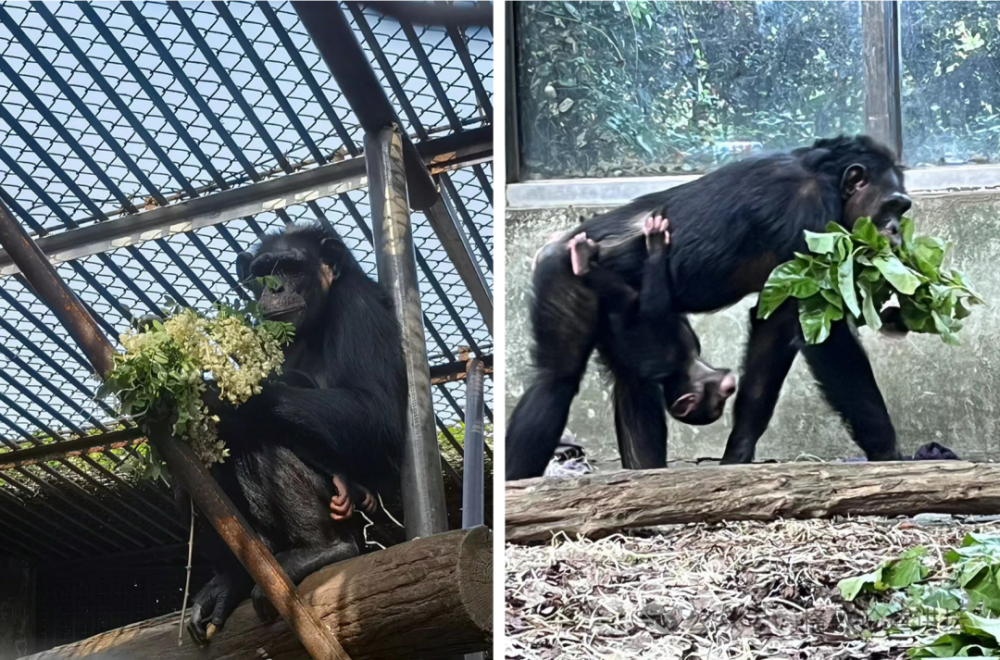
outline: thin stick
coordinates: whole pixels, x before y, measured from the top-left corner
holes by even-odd
[[[195,512],[193,500],[189,498],[191,514],[190,519],[190,530],[188,548],[188,558],[186,570],[186,576],[185,587],[178,633],[178,646],[183,645],[183,634],[186,612],[186,606],[188,600],[193,559],[193,549],[195,518]]]

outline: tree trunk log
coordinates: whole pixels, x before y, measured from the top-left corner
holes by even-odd
[[[556,532],[600,538],[626,528],[728,520],[771,520],[779,518],[809,519],[842,515],[908,516],[920,513],[1000,514],[1000,465],[947,461],[872,463],[796,463],[610,472],[571,479],[537,478],[506,483],[505,500],[506,542],[548,541]]]
[[[438,657],[485,650],[492,644],[492,535],[485,526],[422,538],[326,567],[305,579],[298,587],[299,594],[311,606],[353,659],[370,658]],[[32,660],[74,658],[120,659],[155,658],[164,660],[215,659],[308,660],[309,656],[282,620],[265,626],[256,616],[249,600],[238,608],[205,649],[195,646],[185,632],[183,646],[177,645],[179,613],[141,622],[28,657]]]

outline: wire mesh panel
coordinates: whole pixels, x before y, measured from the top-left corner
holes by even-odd
[[[46,238],[222,192],[305,171],[361,155],[363,130],[289,3],[45,3],[0,5],[0,200],[36,238]],[[0,554],[55,560],[131,551],[185,540],[164,488],[131,482],[126,473],[135,460],[131,423],[94,396],[97,384],[89,365],[56,318],[18,274],[0,279],[0,535]],[[205,311],[215,301],[246,295],[235,279],[234,258],[265,234],[293,223],[317,222],[337,230],[371,277],[376,275],[366,190],[352,190],[134,244],[112,243],[96,252],[57,264],[57,271],[85,304],[114,345],[136,316],[159,311],[168,299]],[[342,6],[411,139],[418,144],[489,124],[492,120],[492,36],[488,28],[450,29],[416,27],[364,10]],[[492,339],[465,286],[426,219],[417,212],[412,217],[429,360],[432,367],[454,362],[463,347],[478,355],[492,354]],[[488,284],[492,285],[492,166],[484,162],[437,174],[447,206],[459,223]],[[115,439],[116,445],[68,459],[52,455],[21,465],[4,464],[4,453],[84,437],[96,447]],[[439,430],[454,430],[463,418],[464,383],[452,382],[434,386],[433,395]],[[486,381],[487,416],[491,421],[492,383]]]

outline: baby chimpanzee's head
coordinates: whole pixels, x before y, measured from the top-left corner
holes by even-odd
[[[663,392],[666,408],[670,415],[680,422],[691,425],[706,425],[715,422],[722,415],[727,399],[736,392],[736,379],[728,369],[717,369],[700,358],[700,342],[686,318],[683,319],[680,336],[681,343],[688,352],[688,361],[685,369],[678,372],[676,376],[663,381]]]

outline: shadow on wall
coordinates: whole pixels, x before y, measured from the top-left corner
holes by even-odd
[[[916,200],[912,213],[919,233],[933,234],[952,242],[949,264],[967,273],[989,306],[977,308],[960,335],[962,347],[947,347],[937,336],[915,335],[893,341],[862,328],[862,338],[897,430],[901,450],[908,454],[925,442],[936,441],[953,448],[960,457],[976,460],[994,459],[1000,444],[1000,201],[971,196]],[[551,233],[571,229],[581,215],[585,217],[608,209],[508,212],[506,223],[506,412],[511,412],[525,388],[530,373],[528,313],[531,257]],[[790,460],[805,454],[827,459],[864,455],[849,438],[846,428],[822,398],[803,359],[798,358],[786,383],[771,425],[757,446],[757,458]],[[611,389],[593,359],[570,415],[569,427],[595,463],[607,469],[619,463],[611,403]],[[738,370],[746,341],[749,311],[756,299],[752,295],[736,306],[710,315],[691,316],[709,363]],[[732,402],[721,420],[708,427],[686,427],[670,419],[668,453],[670,460],[721,457],[732,423]]]

